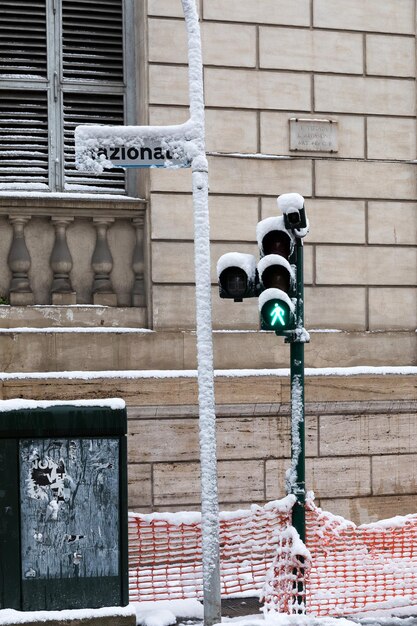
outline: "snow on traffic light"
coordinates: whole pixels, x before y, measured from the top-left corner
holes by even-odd
[[[258,272],[260,287],[259,307],[261,326],[262,330],[273,330],[278,334],[282,334],[295,328],[296,317],[295,312],[295,301],[296,295],[294,262],[295,264],[295,247],[294,236],[286,228],[283,216],[266,218],[258,223],[256,233],[261,259],[258,264]]]
[[[235,252],[225,253],[218,261],[217,266],[217,272],[219,287],[219,294],[221,298],[225,298],[234,299],[235,302],[240,302],[245,298],[257,296],[257,280],[256,259],[253,255]]]
[[[254,255],[234,252],[225,253],[217,262],[217,272],[220,298],[232,299],[236,302],[242,302],[244,298],[259,297],[259,306],[261,329],[275,331],[276,334],[291,337],[302,317],[303,304],[302,299],[302,240],[308,232],[309,228],[304,206],[304,197],[295,193],[279,195],[277,202],[282,215],[267,218],[257,223],[256,236],[259,249],[260,260],[257,264]]]

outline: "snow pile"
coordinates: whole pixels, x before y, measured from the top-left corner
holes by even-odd
[[[123,616],[131,616],[135,614],[133,605],[126,607],[110,607],[95,609],[80,609],[56,611],[28,611],[22,612],[11,609],[6,609],[0,610],[0,626],[9,626],[12,624],[28,624],[26,623],[53,621],[58,625],[63,621],[66,626],[73,620],[85,620],[95,618],[107,618]]]
[[[203,619],[203,606],[197,599],[187,599],[185,600],[175,600],[165,601],[133,603],[131,606],[135,607],[137,624],[139,626],[170,626],[176,623],[177,619],[185,618],[186,619]]]

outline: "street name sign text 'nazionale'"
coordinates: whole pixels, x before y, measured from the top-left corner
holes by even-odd
[[[109,169],[113,167],[132,168],[182,168],[191,166],[191,161],[196,151],[194,126],[189,122],[181,125],[160,127],[144,126],[94,126],[82,125],[77,127],[75,134],[76,156],[76,164],[78,169],[99,174],[105,169]]]

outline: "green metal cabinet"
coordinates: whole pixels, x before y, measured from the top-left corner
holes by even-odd
[[[0,411],[0,608],[12,608],[25,611],[124,606],[128,604],[127,521],[127,456],[126,443],[127,421],[125,408],[114,408],[104,402],[104,406],[54,404],[50,406]]]

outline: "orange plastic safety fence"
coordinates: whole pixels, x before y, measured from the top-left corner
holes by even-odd
[[[261,597],[267,611],[292,614],[297,613],[306,613],[306,587],[305,583],[311,566],[310,554],[300,539],[294,527],[290,526],[282,532],[277,550],[272,566],[268,572]]]
[[[308,612],[321,616],[328,615],[342,615],[377,607],[378,605],[404,598],[410,604],[417,602],[417,515],[410,515],[380,522],[358,526],[342,518],[325,512],[309,503],[307,514],[307,523],[306,542],[312,558],[312,565],[307,581],[307,596],[306,600]]]
[[[262,595],[267,610],[291,613],[305,612],[319,616],[348,614],[376,607],[400,599],[410,604],[417,602],[417,514],[360,526],[316,507],[312,501],[308,502],[306,514],[306,547],[299,539],[291,523],[291,506],[293,501],[290,496],[284,500],[270,503],[263,507],[252,506],[252,510],[221,514],[220,527],[221,587],[222,596]],[[201,524],[198,514],[154,514],[150,515],[131,515],[129,519],[129,551],[130,601],[193,598],[203,598],[201,538]]]
[[[198,514],[161,514],[145,515],[135,514],[129,516],[129,581],[131,601],[195,598],[203,598],[201,535],[201,523]],[[253,506],[250,511],[240,511],[220,514],[221,592],[223,596],[253,595],[260,592],[264,583],[266,574],[274,558],[281,533],[290,526],[292,501],[291,497],[284,500],[270,503],[264,507]]]

